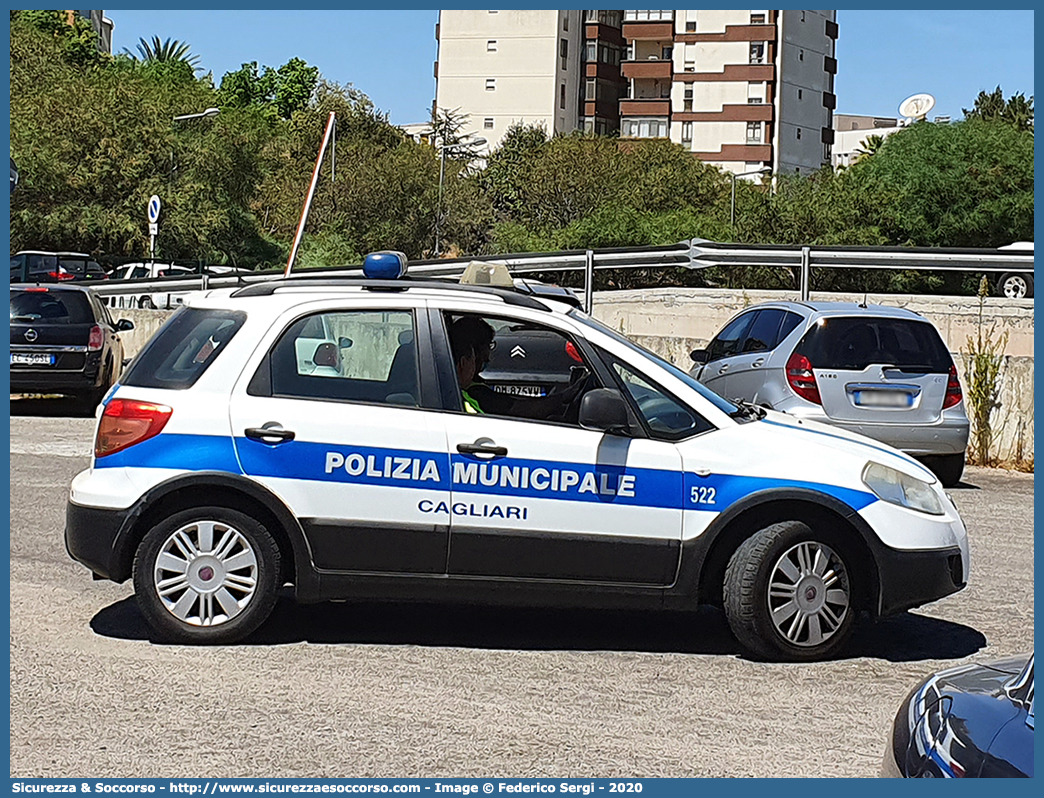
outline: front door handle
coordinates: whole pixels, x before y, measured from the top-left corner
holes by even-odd
[[[725,373],[729,368],[729,364],[724,364],[719,367],[718,372],[720,374]]]
[[[499,457],[507,456],[509,450],[505,447],[496,445],[494,442],[488,439],[480,439],[472,443],[461,443],[456,446],[458,452],[464,454],[487,455]]]
[[[281,425],[277,422],[267,422],[259,428],[248,428],[244,430],[244,434],[249,438],[270,445],[276,445],[294,440],[296,434],[292,431],[283,429]]]

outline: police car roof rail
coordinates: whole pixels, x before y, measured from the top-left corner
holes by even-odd
[[[458,291],[499,297],[507,304],[538,310],[551,311],[548,305],[526,292],[506,287],[467,285],[434,279],[416,280],[406,277],[394,280],[345,277],[334,278],[326,277],[299,276],[250,284],[233,292],[232,297],[270,296],[282,288],[311,288],[356,287],[371,291],[400,292],[413,288]]]

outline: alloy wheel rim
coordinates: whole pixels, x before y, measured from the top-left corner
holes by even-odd
[[[164,543],[156,559],[153,572],[155,590],[165,608],[178,620],[191,626],[212,627],[227,623],[239,615],[249,604],[256,592],[258,575],[258,558],[251,544],[238,530],[227,524],[211,520],[190,522],[173,532]]]
[[[1026,294],[1026,283],[1020,278],[1010,278],[1005,281],[1004,290],[1005,297],[1014,299],[1019,298],[1023,298]]]
[[[771,620],[778,634],[790,644],[801,647],[813,647],[821,645],[835,635],[842,625],[849,611],[849,585],[844,563],[830,547],[814,541],[805,541],[788,549],[773,566],[769,579],[768,606]]]

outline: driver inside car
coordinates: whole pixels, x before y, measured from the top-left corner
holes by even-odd
[[[480,374],[488,363],[495,345],[495,332],[491,325],[479,317],[464,315],[449,325],[449,338],[460,387],[463,409],[469,413],[520,417],[538,420],[562,420],[573,402],[578,398],[588,382],[587,375],[560,389],[553,389],[547,396],[537,398],[516,396],[495,391],[481,379]]]

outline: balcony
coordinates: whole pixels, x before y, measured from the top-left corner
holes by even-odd
[[[619,110],[621,117],[631,116],[654,117],[667,117],[670,113],[670,99],[650,98],[630,98],[621,100]]]
[[[654,59],[627,61],[621,62],[621,74],[627,79],[660,79],[671,80],[673,72],[673,65],[671,60]]]
[[[622,29],[623,36],[626,40],[633,41],[662,40],[672,40],[674,35],[674,25],[673,20],[665,21],[629,21],[625,19]]]
[[[774,110],[773,105],[762,103],[760,104],[727,104],[723,106],[721,111],[703,111],[691,112],[687,111],[675,112],[672,117],[674,121],[719,122],[741,121],[746,122],[773,122]]]
[[[674,79],[680,82],[726,81],[766,82],[775,80],[775,68],[772,64],[758,65],[731,64],[725,66],[723,72],[685,72],[676,74]]]

